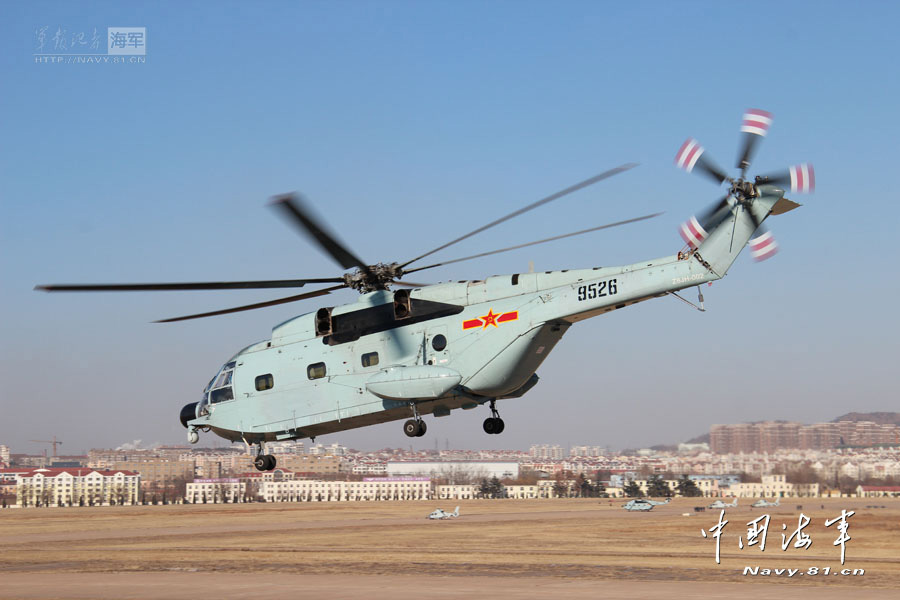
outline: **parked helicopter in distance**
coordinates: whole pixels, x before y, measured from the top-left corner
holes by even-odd
[[[755,508],[774,507],[780,506],[779,501],[777,497],[774,502],[767,501],[763,498],[762,498],[750,505]]]
[[[405,262],[368,264],[341,243],[296,195],[276,196],[272,205],[348,272],[338,277],[260,281],[129,284],[61,284],[36,286],[43,291],[147,291],[297,288],[312,284],[331,284],[313,291],[258,303],[157,321],[172,322],[233,313],[323,296],[347,287],[361,293],[356,303],[322,307],[274,326],[270,339],[251,344],[229,358],[204,388],[201,399],[183,406],[179,417],[194,444],[202,431],[211,431],[226,439],[257,446],[256,469],[275,469],[275,457],[264,452],[266,442],[302,439],[405,418],[405,435],[419,438],[427,432],[423,415],[446,417],[454,410],[488,406],[491,414],[482,424],[486,434],[500,434],[505,428],[495,401],[521,397],[539,381],[536,371],[572,324],[654,298],[677,294],[679,290],[722,279],[748,242],[757,261],[773,255],[778,247],[762,223],[770,215],[783,213],[800,206],[784,197],[786,184],[798,193],[814,189],[813,167],[800,164],[776,175],[745,178],[755,146],[771,125],[770,114],[751,109],[743,116],[744,145],[737,164],[741,175],[732,179],[704,156],[704,149],[693,139],[686,141],[676,156],[676,164],[688,172],[695,170],[729,186],[725,197],[699,218],[694,216],[679,229],[687,245],[675,255],[619,266],[515,274],[431,285],[400,281],[406,275],[454,263],[645,220],[662,213],[656,213],[456,259],[418,266],[412,264],[510,219],[632,168],[633,163],[616,167],[535,202]]]
[[[457,506],[454,512],[446,512],[439,508],[434,511],[427,516],[427,519],[434,520],[444,520],[451,519],[459,517],[459,506]]]
[[[639,498],[637,499],[633,499],[626,503],[623,508],[628,511],[639,511],[644,512],[652,510],[655,506],[668,504],[671,500],[671,498],[667,498],[664,502],[654,501],[650,499],[643,499]]]
[[[717,500],[710,504],[707,508],[714,509],[721,509],[734,507],[738,507],[738,499],[735,497],[732,503],[726,503],[722,500]]]

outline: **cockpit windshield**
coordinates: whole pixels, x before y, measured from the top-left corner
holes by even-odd
[[[216,376],[212,378],[204,390],[203,398],[198,409],[198,415],[208,414],[208,405],[235,399],[234,398],[232,384],[232,378],[236,362],[232,361],[224,365]]]

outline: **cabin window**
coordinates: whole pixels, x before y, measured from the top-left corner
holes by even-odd
[[[309,365],[307,369],[308,378],[311,380],[317,379],[325,377],[326,373],[326,368],[325,363],[321,362]]]
[[[443,351],[447,345],[447,341],[445,336],[441,334],[437,334],[432,340],[432,346],[435,351]]]
[[[274,379],[272,374],[266,374],[255,377],[255,387],[257,391],[264,391],[270,389],[274,387]]]
[[[361,358],[361,362],[363,367],[370,367],[375,366],[379,364],[379,357],[377,352],[364,353]]]

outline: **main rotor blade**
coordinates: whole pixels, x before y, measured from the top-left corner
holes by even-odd
[[[347,287],[346,285],[340,285],[311,292],[279,299],[215,311],[153,321],[156,323],[167,323],[207,317],[227,314],[278,305],[329,294],[333,291]]]
[[[743,116],[741,131],[743,135],[743,147],[736,166],[744,172],[749,168],[754,153],[759,141],[765,136],[772,123],[772,114],[766,111],[759,109],[747,109]]]
[[[567,195],[637,166],[637,163],[627,163],[606,171],[535,202],[482,226],[475,230],[440,246],[402,264],[401,268],[466,239],[513,218]]]
[[[35,290],[50,292],[70,292],[131,291],[174,291],[207,290],[250,289],[288,288],[299,288],[308,283],[335,283],[342,282],[343,278],[316,278],[314,279],[302,279],[257,281],[212,282],[156,283],[126,284],[52,284],[35,286]]]
[[[284,216],[298,226],[311,238],[318,243],[320,247],[346,269],[357,267],[367,271],[368,266],[340,242],[319,222],[313,216],[308,204],[299,196],[295,194],[284,194],[273,198],[271,204],[281,211]]]
[[[405,273],[411,273],[423,270],[473,259],[514,250],[570,237],[619,226],[653,218],[664,213],[659,212],[622,221],[607,224],[575,232],[560,235],[540,240],[517,245],[501,249],[485,252],[470,256],[446,261],[405,271]]]

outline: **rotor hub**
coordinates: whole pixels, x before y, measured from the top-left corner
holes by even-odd
[[[352,272],[343,275],[344,283],[349,287],[363,293],[380,290],[387,290],[392,282],[402,276],[403,271],[399,263],[378,263],[364,268],[359,268]]]

